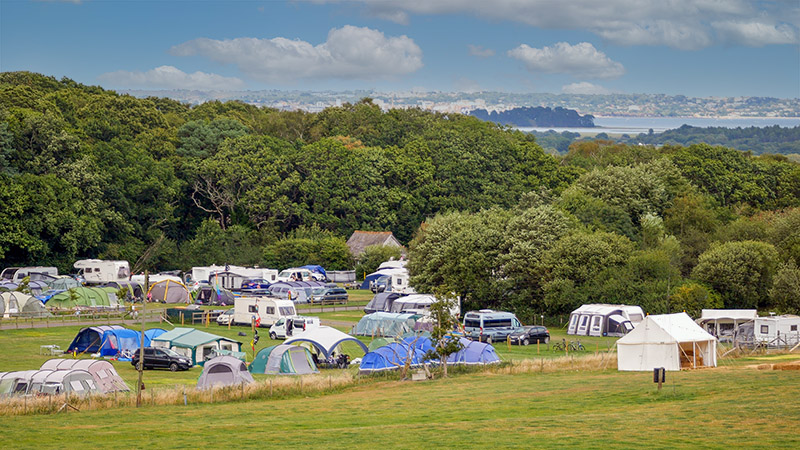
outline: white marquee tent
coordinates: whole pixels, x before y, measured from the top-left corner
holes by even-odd
[[[669,371],[676,371],[685,368],[716,367],[716,349],[717,339],[699,326],[685,313],[672,314],[647,316],[629,333],[617,341],[618,369],[622,371],[648,371],[662,367]]]

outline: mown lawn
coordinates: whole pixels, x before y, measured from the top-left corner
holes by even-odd
[[[183,406],[165,406],[81,412],[42,416],[4,417],[3,448],[63,448],[79,438],[81,445],[106,448],[289,447],[318,448],[553,448],[641,447],[656,448],[720,448],[727,447],[798,448],[800,439],[795,429],[800,422],[800,371],[762,371],[738,367],[710,369],[667,374],[667,385],[658,393],[649,373],[623,373],[610,370],[600,371],[505,375],[485,373],[458,374],[448,379],[420,382],[385,381],[362,384],[339,393],[286,399]]]

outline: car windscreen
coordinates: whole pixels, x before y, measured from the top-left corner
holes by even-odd
[[[183,357],[181,355],[170,349],[166,348],[161,348],[160,350],[167,354],[169,356],[177,358]]]

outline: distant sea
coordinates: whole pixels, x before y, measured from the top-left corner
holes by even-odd
[[[628,134],[632,136],[641,133],[647,133],[651,128],[655,134],[680,127],[684,124],[697,127],[722,127],[729,128],[764,127],[776,125],[783,127],[793,127],[800,126],[800,118],[714,118],[676,117],[608,117],[596,116],[594,121],[596,128],[564,128],[542,127],[520,127],[519,129],[526,132],[535,131],[544,131],[553,130],[559,132],[567,131],[585,134],[597,134],[603,132],[610,134]]]

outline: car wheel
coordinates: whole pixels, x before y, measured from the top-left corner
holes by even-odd
[[[522,345],[526,346],[530,345],[528,344],[530,343],[528,338],[526,338],[522,341]]]
[[[275,332],[271,332],[269,335],[271,340],[277,340],[277,336]]]
[[[548,344],[550,340],[550,339],[549,335],[548,337],[545,337],[543,342],[546,344]]]
[[[172,362],[169,367],[169,370],[173,372],[177,371],[178,370],[178,366],[177,363],[173,362]]]
[[[486,341],[487,344],[492,344],[493,342],[493,340],[491,336],[487,336]]]

